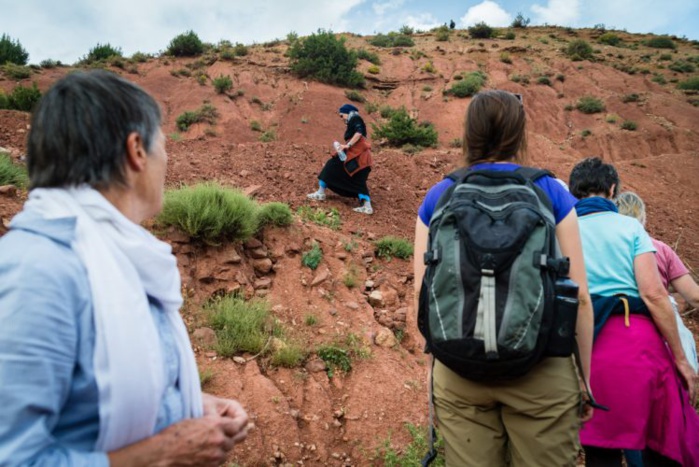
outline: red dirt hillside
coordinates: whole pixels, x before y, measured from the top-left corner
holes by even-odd
[[[385,147],[375,140],[375,166],[369,179],[375,214],[369,217],[351,212],[355,202],[330,195],[325,204],[309,203],[304,196],[316,188],[316,176],[330,152],[332,142],[341,138],[344,128],[336,109],[348,100],[344,89],[298,79],[290,74],[284,41],[252,46],[247,55],[226,61],[212,51],[197,59],[150,58],[144,63],[124,61],[109,67],[152,93],[163,107],[170,160],[168,183],[170,187],[212,180],[247,191],[260,202],[283,201],[294,209],[308,205],[338,208],[342,223],[338,231],[302,221],[298,216],[289,228],[268,228],[249,243],[205,247],[192,242],[178,231],[157,232],[175,247],[187,297],[185,313],[203,374],[207,375],[206,391],[242,400],[256,425],[245,444],[235,449],[230,460],[240,465],[380,465],[376,450],[387,441],[399,450],[412,441],[404,424],[427,424],[427,358],[422,352],[412,313],[412,261],[377,258],[373,241],[389,234],[412,240],[417,209],[427,189],[461,162],[461,149],[457,145],[468,100],[443,95],[461,73],[480,70],[487,75],[486,88],[499,88],[522,94],[528,118],[528,154],[532,164],[550,169],[565,179],[579,158],[596,155],[616,164],[625,188],[638,192],[648,204],[648,230],[676,249],[693,273],[699,269],[699,184],[699,98],[676,89],[675,82],[698,74],[671,72],[661,55],[669,51],[650,48],[640,42],[651,37],[617,32],[625,48],[598,44],[599,31],[556,28],[518,29],[516,40],[473,40],[457,30],[447,42],[438,42],[432,33],[414,35],[414,47],[383,49],[368,45],[366,37],[345,35],[348,48],[363,48],[380,55],[379,73],[369,73],[369,62],[360,61],[359,69],[367,79],[366,89],[359,92],[373,108],[405,106],[418,120],[432,122],[439,133],[439,147],[418,152]],[[234,360],[223,358],[211,350],[202,305],[214,294],[236,290],[268,299],[275,319],[312,351],[322,344],[350,338],[365,358],[354,359],[351,372],[329,377],[314,352],[298,369],[274,369],[265,359],[243,354]],[[29,115],[0,109],[0,147],[19,161],[24,153]],[[183,132],[174,123],[184,111],[196,109],[207,101],[219,112],[215,124],[200,123]],[[576,37],[589,41],[596,50],[595,61],[571,61],[561,50]],[[21,206],[27,192],[20,191],[15,195],[0,195],[0,235]],[[38,69],[20,84],[35,82],[44,91],[70,68]],[[325,254],[316,272],[302,266],[300,257],[315,240]],[[587,115],[573,108],[582,96],[596,96],[607,106],[603,112]],[[669,52],[672,60],[697,60],[699,49],[691,43],[676,39],[677,49]],[[234,87],[225,94],[216,94],[211,79],[229,74]],[[366,104],[356,104],[369,125],[384,123],[378,111],[369,114]],[[347,287],[343,280],[349,270],[357,273],[357,287]],[[0,77],[0,89],[10,92],[17,83]],[[699,312],[686,317],[696,336]],[[637,123],[635,132],[620,128],[626,120]],[[259,141],[264,131],[272,142]],[[389,329],[402,338],[398,343]]]

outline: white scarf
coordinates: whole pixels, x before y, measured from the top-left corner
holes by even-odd
[[[186,417],[199,417],[202,413],[202,398],[196,363],[185,325],[179,313],[182,304],[180,275],[170,245],[157,239],[145,229],[129,220],[94,189],[85,186],[71,189],[36,189],[31,191],[25,209],[46,218],[77,217],[76,234],[72,246],[87,271],[93,303],[95,331],[94,372],[99,393],[99,433],[94,450],[106,452],[123,447],[153,435],[165,387],[164,364],[159,334],[151,314],[148,296],[159,303],[170,324],[179,355],[179,387],[182,395]]]

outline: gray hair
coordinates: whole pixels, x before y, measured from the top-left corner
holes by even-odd
[[[27,162],[31,188],[48,187],[66,187],[87,184],[95,188],[105,188],[114,185],[125,185],[126,143],[129,134],[135,132],[141,136],[145,151],[149,153],[161,124],[161,114],[157,102],[143,89],[113,73],[105,71],[74,72],[57,81],[41,99],[32,117],[27,150]]]
[[[619,194],[615,200],[617,206],[620,214],[636,218],[641,224],[645,226],[646,220],[646,209],[645,204],[641,197],[635,193],[630,191],[626,191]]]

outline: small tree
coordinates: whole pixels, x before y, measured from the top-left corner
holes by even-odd
[[[484,22],[480,22],[470,27],[469,26],[468,30],[470,37],[476,39],[485,39],[494,37],[494,32],[493,28],[488,25]]]
[[[31,112],[40,99],[42,95],[35,81],[30,88],[20,85],[14,88],[8,97],[8,108],[27,112]]]
[[[198,35],[193,31],[191,30],[187,32],[176,36],[170,43],[167,50],[168,54],[178,57],[189,57],[201,55],[204,50],[204,46]]]
[[[0,38],[0,65],[10,62],[19,65],[26,65],[29,54],[22,46],[18,40],[13,40],[10,36],[3,34]]]
[[[391,146],[399,147],[408,144],[410,144],[421,147],[432,147],[436,146],[438,138],[437,131],[431,123],[426,123],[418,124],[416,120],[410,117],[406,109],[402,107],[393,112],[388,123],[379,127],[373,124],[374,134],[374,138],[385,138]]]
[[[565,50],[566,55],[574,61],[578,61],[592,58],[593,54],[593,50],[589,43],[581,39],[577,39],[570,42]]]
[[[115,48],[108,43],[104,44],[99,43],[88,52],[87,56],[82,59],[82,62],[87,63],[92,63],[101,61],[109,59],[113,57],[123,57],[122,52],[120,48]]]
[[[300,39],[291,46],[289,53],[291,68],[292,72],[301,78],[311,78],[324,83],[352,87],[363,87],[364,81],[362,74],[356,71],[357,61],[356,53],[347,49],[343,38],[339,39],[330,31],[318,30],[318,32],[304,39]]]
[[[512,29],[513,28],[526,28],[530,23],[530,18],[525,18],[521,12],[518,12],[518,13],[515,18],[511,24]]]

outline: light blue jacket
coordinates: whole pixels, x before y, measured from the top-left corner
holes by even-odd
[[[92,452],[99,432],[98,391],[93,369],[93,358],[95,339],[92,302],[86,271],[71,245],[75,232],[76,218],[46,220],[23,211],[13,220],[10,231],[0,239],[0,466],[109,466],[106,453]],[[159,330],[160,341],[166,361],[164,370],[168,384],[159,409],[156,432],[183,418],[183,404],[177,381],[179,363],[171,332],[157,302],[151,301],[151,314]]]

